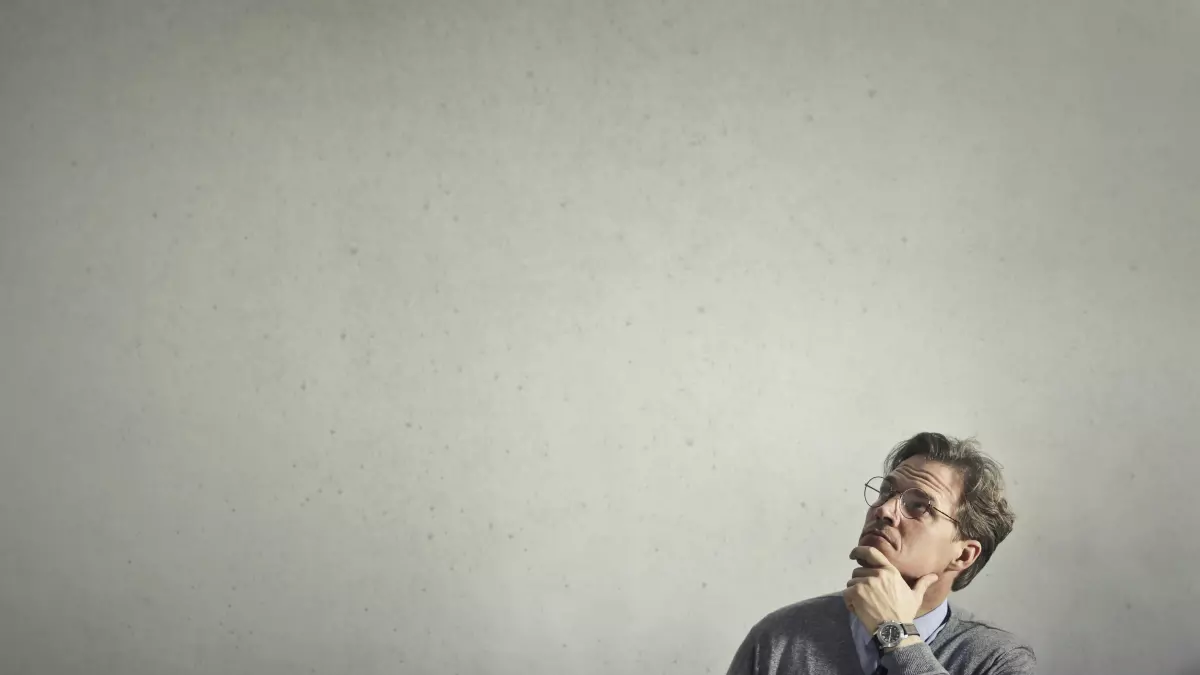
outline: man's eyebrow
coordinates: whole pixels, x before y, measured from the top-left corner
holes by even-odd
[[[887,487],[895,487],[897,491],[900,491],[900,486],[896,484],[899,482],[892,478],[892,476],[888,476],[884,478],[883,484]],[[932,501],[936,501],[936,498],[923,488],[915,485],[908,489],[913,489]]]

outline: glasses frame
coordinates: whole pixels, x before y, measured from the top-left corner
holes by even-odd
[[[899,510],[903,517],[916,520],[907,514],[903,506],[904,495],[911,492],[921,495],[928,503],[929,508],[957,525],[961,525],[958,520],[934,506],[930,496],[917,488],[912,488],[899,492],[892,492],[885,500],[877,501],[883,495],[882,491],[872,486],[871,482],[877,479],[882,482],[888,478],[883,476],[876,476],[864,483],[864,500],[873,508],[884,505],[895,496],[900,495],[901,506]],[[876,501],[869,499],[870,490],[876,494]]]

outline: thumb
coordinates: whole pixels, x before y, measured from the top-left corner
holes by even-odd
[[[913,587],[914,593],[922,598],[929,587],[938,580],[939,576],[936,574],[929,574],[920,578]]]

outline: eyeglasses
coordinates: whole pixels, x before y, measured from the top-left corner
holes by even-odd
[[[927,513],[936,512],[958,525],[959,521],[934,506],[930,497],[916,488],[911,488],[900,493],[901,512],[904,517],[920,521]],[[884,477],[874,477],[864,484],[864,498],[868,505],[874,508],[879,506],[890,500],[896,493],[889,483],[886,487],[885,493]]]

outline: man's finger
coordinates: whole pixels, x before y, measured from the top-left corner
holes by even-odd
[[[938,574],[929,574],[918,579],[913,588],[914,592],[923,597],[928,588],[938,580]]]
[[[879,568],[860,567],[854,569],[851,576],[855,578],[864,577],[875,577],[882,576],[885,572],[884,570]]]
[[[855,560],[861,565],[865,567],[884,568],[891,568],[892,565],[882,552],[875,548],[870,546],[858,546],[852,550],[850,557]]]

